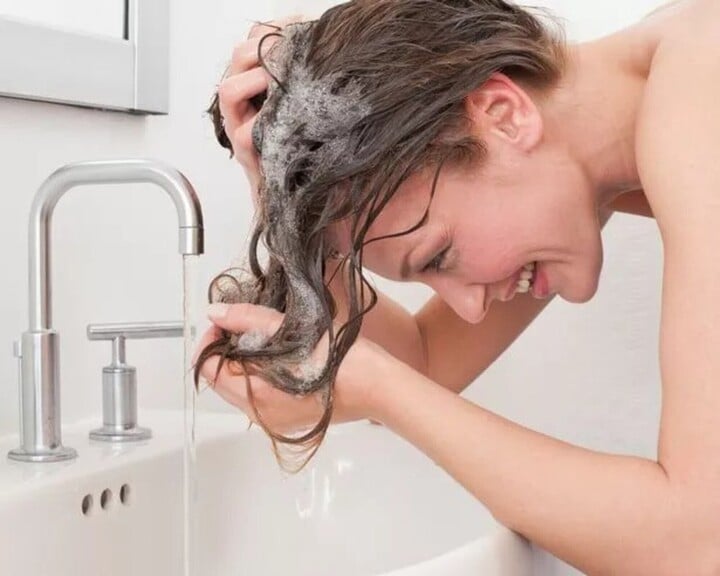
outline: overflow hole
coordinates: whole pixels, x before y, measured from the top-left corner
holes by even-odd
[[[82,500],[81,507],[82,514],[86,516],[89,516],[92,510],[93,500],[92,496],[90,494],[86,494]]]
[[[129,505],[130,501],[130,486],[127,484],[123,484],[120,490],[120,501],[125,505]]]
[[[101,494],[100,504],[103,510],[106,510],[110,507],[112,499],[112,493],[110,489],[105,489]]]

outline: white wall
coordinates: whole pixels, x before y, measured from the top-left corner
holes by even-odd
[[[201,262],[201,287],[239,251],[245,238],[252,210],[243,173],[215,143],[210,124],[204,112],[234,44],[246,36],[252,18],[270,18],[270,6],[257,3],[251,12],[245,3],[229,0],[199,3],[186,0],[172,2],[170,116],[146,117],[0,98],[0,168],[2,193],[0,259],[3,265],[0,316],[0,433],[15,432],[17,425],[17,372],[11,344],[27,327],[27,217],[33,194],[45,177],[58,167],[71,161],[128,157],[156,157],[179,167],[193,182],[203,203],[206,229],[206,253]],[[54,326],[60,332],[63,418],[66,422],[98,412],[101,405],[100,370],[109,361],[109,346],[85,340],[86,323],[102,321],[177,319],[181,317],[181,259],[177,252],[176,214],[171,202],[160,189],[150,186],[77,188],[59,202],[53,221],[54,269]],[[180,341],[141,341],[128,343],[128,358],[138,369],[141,406],[181,406],[182,346]]]
[[[122,39],[124,35],[125,0],[63,0],[59,2],[55,0],[35,0],[28,2],[21,0],[0,0],[0,14],[16,19],[24,20],[43,25],[47,25],[57,28]]]
[[[245,37],[251,19],[296,12],[315,14],[330,2],[276,0],[277,6],[233,0],[173,1],[170,116],[148,118],[0,98],[0,167],[2,196],[0,258],[3,264],[0,318],[0,434],[15,432],[17,425],[17,379],[11,344],[27,326],[26,220],[33,192],[50,172],[64,163],[86,159],[149,156],[169,161],[183,171],[195,185],[205,208],[206,252],[200,266],[200,289],[241,250],[250,219],[251,205],[242,173],[215,144],[203,110],[234,42]],[[657,349],[662,250],[653,221],[617,215],[606,229],[606,264],[597,298],[582,307],[557,301],[482,378],[467,390],[467,397],[526,426],[593,449],[654,457],[660,404]],[[179,318],[181,313],[181,269],[176,247],[175,210],[161,191],[151,187],[76,189],[60,202],[53,222],[55,325],[62,336],[63,417],[66,422],[100,412],[100,369],[109,359],[109,346],[85,341],[84,330],[88,322]],[[181,343],[170,341],[130,342],[128,357],[138,368],[141,407],[181,406]],[[554,8],[566,19],[570,39],[590,38],[626,24],[660,3],[655,0],[628,1],[550,0],[539,3]],[[417,308],[428,293],[417,287],[379,283],[411,309]],[[536,555],[543,574],[575,573],[547,555]],[[227,409],[206,393],[201,401],[205,407]]]

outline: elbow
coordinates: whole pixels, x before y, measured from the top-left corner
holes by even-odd
[[[691,560],[690,565],[696,567],[692,573],[701,576],[720,576],[720,514],[714,524],[714,528],[712,534],[707,535],[703,543],[698,546],[697,557],[695,560]]]
[[[701,576],[720,576],[720,486],[715,482],[711,482],[706,489],[695,490],[693,496],[687,498],[687,525],[685,531],[681,528],[679,532],[689,534],[686,538],[687,553],[685,559],[692,571],[685,570],[685,573]]]
[[[650,565],[655,564],[659,569],[651,572],[657,575],[674,576],[678,575],[709,576],[720,576],[720,490],[716,488],[711,492],[705,492],[702,497],[695,496],[691,499],[685,499],[685,506],[680,506],[672,525],[663,530],[665,536],[656,548],[656,556]]]
[[[720,538],[716,535],[712,539],[695,532],[696,540],[690,543],[692,529],[682,535],[683,543],[671,538],[657,546],[652,546],[640,553],[640,557],[632,561],[627,557],[622,561],[623,565],[619,569],[609,573],[630,575],[645,574],[652,574],[656,576],[720,576]],[[682,528],[677,526],[678,530],[672,530],[676,535]]]
[[[716,537],[714,544],[699,544],[681,555],[677,555],[674,564],[674,570],[666,572],[669,575],[691,574],[694,576],[720,576],[720,543]]]

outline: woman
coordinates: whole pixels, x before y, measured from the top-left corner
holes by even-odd
[[[262,274],[264,287],[283,269],[282,303],[257,289],[251,301],[270,304],[214,304],[208,313],[215,326],[203,338],[199,367],[218,393],[271,430],[291,431],[318,423],[328,412],[336,422],[370,417],[412,442],[483,502],[498,520],[587,574],[720,575],[720,327],[718,232],[720,217],[720,166],[718,152],[720,81],[720,4],[711,0],[685,0],[662,8],[632,27],[590,43],[565,46],[531,14],[500,0],[380,0],[352,2],[328,13],[309,32],[310,53],[320,77],[340,61],[369,85],[370,108],[355,107],[348,146],[356,153],[319,179],[300,162],[282,180],[287,188],[314,182],[326,183],[326,205],[315,203],[302,215],[316,218],[302,246],[344,256],[341,273],[321,262],[338,311],[335,326],[350,326],[338,334],[326,321],[314,339],[329,329],[331,341],[321,378],[273,373],[267,346],[258,356],[246,345],[237,358],[259,367],[249,381],[217,356],[228,350],[228,334],[250,333],[291,335],[282,316],[293,308],[287,285],[304,261],[292,259],[278,239],[269,176],[277,166],[263,162],[274,155],[271,117],[258,115],[251,99],[268,90],[280,98],[284,78],[271,79],[272,66],[260,67],[258,44],[273,28],[259,27],[235,51],[231,68],[219,91],[225,133],[259,198],[261,230],[271,237],[271,269]],[[458,396],[532,321],[556,293],[570,302],[585,302],[595,294],[602,262],[601,228],[615,211],[654,217],[661,233],[665,255],[660,344],[663,408],[657,461],[592,452],[518,426]],[[363,266],[391,279],[424,282],[437,293],[415,317],[381,296],[363,321],[359,338],[352,332],[370,301],[359,275]],[[334,381],[324,396],[288,394],[279,383]],[[309,272],[304,285],[322,294]],[[375,180],[369,166],[384,173]]]

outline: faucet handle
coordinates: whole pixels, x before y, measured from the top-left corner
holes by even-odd
[[[160,321],[154,322],[115,323],[99,324],[90,324],[87,328],[87,336],[89,340],[113,340],[120,337],[126,339],[139,339],[158,338],[179,337],[183,337],[183,322],[179,321]]]
[[[90,438],[94,440],[117,442],[144,440],[151,437],[151,430],[137,426],[137,388],[136,369],[126,363],[125,350],[126,339],[139,339],[181,337],[185,334],[183,322],[175,321],[164,322],[149,322],[98,324],[90,324],[87,328],[87,336],[89,340],[112,340],[112,363],[103,368],[103,427],[90,431]]]

